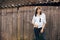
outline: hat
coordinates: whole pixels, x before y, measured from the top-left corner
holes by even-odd
[[[38,8],[40,8],[42,11],[42,7],[41,6],[37,6],[36,5],[35,10]]]

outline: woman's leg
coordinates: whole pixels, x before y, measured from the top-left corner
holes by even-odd
[[[43,33],[39,33],[42,35],[43,39],[44,40],[46,40],[45,35],[45,30]],[[41,30],[40,29],[40,31],[41,31]]]
[[[34,32],[35,34],[36,40],[39,40],[39,32],[38,28],[34,28]]]
[[[46,40],[45,36],[45,32],[42,33],[43,39],[44,40]]]

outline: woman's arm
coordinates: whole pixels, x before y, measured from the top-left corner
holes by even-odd
[[[46,24],[43,24],[41,31],[42,34],[44,30]]]
[[[35,16],[33,16],[32,21],[33,26],[35,22]]]
[[[38,27],[38,25],[35,21],[35,16],[33,16],[32,23],[35,27]]]
[[[38,25],[35,21],[34,23],[34,20],[32,20],[32,24],[36,27],[38,27]]]
[[[41,33],[43,33],[46,23],[46,17],[47,16],[43,15],[44,17],[43,23],[41,31]]]

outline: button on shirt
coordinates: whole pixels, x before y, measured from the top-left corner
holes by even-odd
[[[35,25],[35,23],[38,24],[38,28],[41,28],[42,27],[45,22],[46,24],[46,17],[44,13],[43,13],[39,16],[35,16],[34,14],[32,21]],[[35,26],[34,25],[34,27],[35,27]]]

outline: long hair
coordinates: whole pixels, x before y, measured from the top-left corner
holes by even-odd
[[[42,8],[38,7],[37,6],[35,13],[35,18],[37,15],[37,10]],[[40,16],[42,13],[43,12],[40,12]]]

